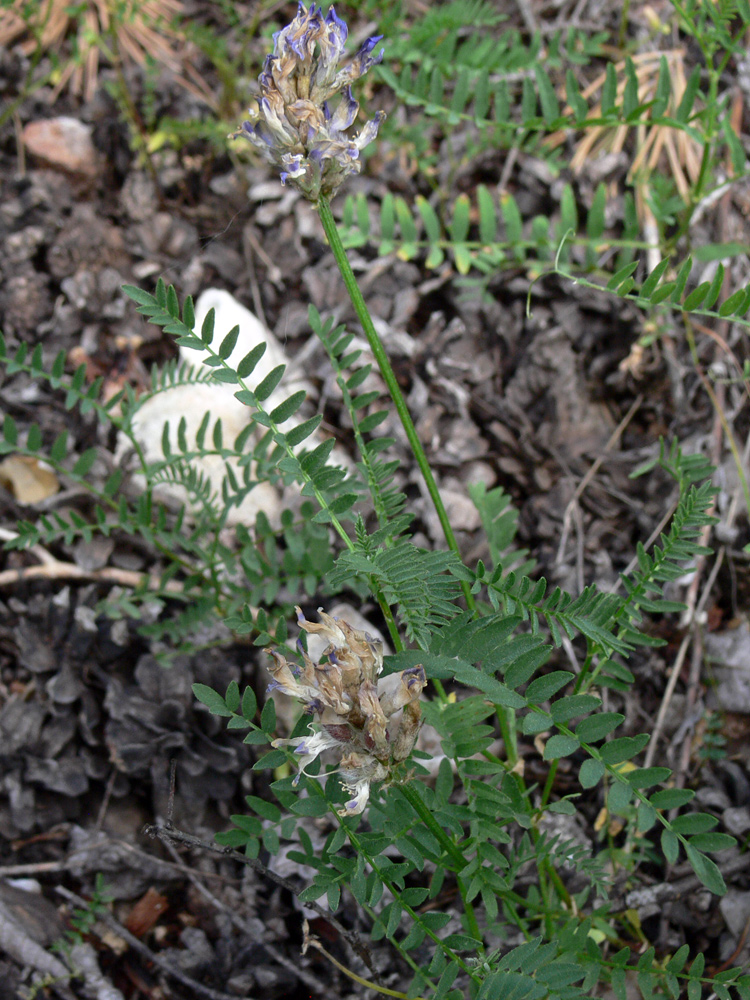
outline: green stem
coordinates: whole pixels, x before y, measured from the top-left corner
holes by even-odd
[[[398,786],[400,791],[410,804],[422,821],[458,866],[460,870],[466,866],[466,860],[458,847],[445,832],[429,810],[416,791],[407,782]],[[457,883],[463,903],[470,935],[478,942],[482,942],[482,937],[473,907],[466,897],[466,890],[460,876],[456,874]]]
[[[398,631],[398,628],[392,610],[387,601],[374,577],[370,577],[369,582],[385,620],[395,652],[401,652],[404,648],[404,644]]]
[[[559,763],[559,760],[553,760],[550,767],[543,791],[540,803],[540,810],[543,811],[546,807],[553,787],[557,772]]]
[[[407,783],[398,784],[398,789],[411,805],[422,821],[433,834],[446,852],[461,869],[465,867],[467,862],[460,849],[446,833],[429,810],[417,792]]]
[[[349,262],[334,219],[328,199],[322,195],[316,206],[328,241],[354,308],[391,397],[423,477],[441,525],[448,546],[460,559],[460,551],[426,455],[418,435],[401,390],[380,337],[377,333]],[[468,583],[461,580],[461,585],[467,605],[471,611],[475,611],[475,602]]]
[[[364,844],[360,842],[356,832],[347,826],[346,831],[350,843],[356,854],[362,855],[378,874],[384,884],[396,899],[400,901],[404,911],[410,916],[415,923],[421,923],[418,912],[401,899],[399,888],[386,874],[378,869],[374,856],[369,854]],[[478,985],[479,980],[466,961],[457,954],[440,939],[432,928],[422,923],[426,933],[443,952],[448,959],[454,962]],[[327,803],[329,810],[335,813],[336,805],[330,799],[324,786],[320,782],[307,778],[308,793],[319,797]],[[412,958],[403,949],[393,935],[388,935],[388,939],[415,972],[420,971]],[[382,918],[365,905],[365,909],[376,922]],[[291,759],[293,754],[285,749],[286,756]],[[442,829],[438,828],[442,834]]]
[[[551,911],[551,902],[549,888],[546,876],[546,871],[545,866],[541,863],[537,862],[537,870],[539,881],[539,891],[544,904],[544,915],[543,920],[546,939],[553,940],[554,931]]]
[[[513,771],[519,761],[516,725],[516,710],[497,704],[495,708],[502,739],[505,747],[505,753],[508,771]]]

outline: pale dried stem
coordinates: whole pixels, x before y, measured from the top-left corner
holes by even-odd
[[[699,640],[700,635],[697,625],[709,597],[723,560],[725,550],[722,548],[719,552],[704,587],[699,601],[695,604],[693,585],[700,581],[700,576],[697,571],[694,577],[686,601],[693,624],[690,630],[684,636],[672,667],[653,730],[644,761],[644,768],[652,766],[664,726],[668,710],[691,642]],[[695,677],[696,663],[699,672],[702,657],[692,656],[691,671],[688,683],[688,691],[693,693],[691,704],[695,702],[695,694],[699,677]],[[684,773],[684,765],[677,776],[678,784]],[[701,545],[709,540],[701,537]],[[705,534],[711,533],[704,529]]]
[[[88,580],[96,582],[105,582],[132,588],[136,588],[146,582],[150,589],[160,589],[160,579],[157,573],[150,575],[112,567],[106,567],[95,570],[87,570],[73,564],[55,560],[53,562],[31,567],[23,567],[0,572],[0,588],[35,579],[74,580]],[[184,588],[178,581],[169,580],[162,589],[171,593],[182,593]]]
[[[14,918],[11,910],[0,901],[0,951],[22,966],[30,967],[42,975],[54,978],[60,987],[70,979],[70,973],[66,966],[33,939]]]

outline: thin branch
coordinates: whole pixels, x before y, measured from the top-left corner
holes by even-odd
[[[166,826],[146,825],[143,830],[144,835],[169,843],[181,843],[196,849],[222,855],[250,867],[263,877],[287,890],[295,896],[299,896],[302,890],[291,881],[276,874],[256,859],[240,853],[234,849],[205,841],[188,833]],[[372,956],[355,931],[347,929],[330,913],[314,901],[305,901],[304,905],[315,912],[334,928],[349,944],[352,949],[372,972],[375,972]]]
[[[185,588],[178,581],[170,580],[162,586],[158,574],[146,574],[114,567],[105,567],[95,570],[86,570],[74,564],[56,560],[53,556],[51,561],[44,562],[40,565],[7,570],[0,572],[0,588],[34,579],[69,580],[81,580],[110,583],[131,588],[137,588],[145,583],[150,589],[182,594]]]
[[[99,918],[105,923],[135,951],[157,967],[167,975],[177,980],[190,989],[207,1000],[238,1000],[235,996],[207,987],[188,976],[160,955],[149,948],[139,939],[119,923],[108,911],[104,910],[99,914]],[[55,886],[56,892],[68,900],[83,908],[87,907],[87,901],[73,892],[62,886]],[[249,996],[246,1000],[254,1000]]]
[[[188,870],[186,874],[198,893],[204,897],[214,908],[227,915],[235,927],[246,936],[248,930],[246,920],[207,889],[202,880],[204,873]],[[263,946],[272,958],[310,988],[317,991],[323,996],[327,991],[325,984],[308,970],[303,968],[283,955],[277,948],[268,941],[264,941]],[[181,861],[181,856],[175,847],[167,841],[163,841],[165,848],[176,861]]]

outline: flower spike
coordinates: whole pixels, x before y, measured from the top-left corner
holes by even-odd
[[[330,199],[347,176],[361,171],[360,151],[375,138],[386,113],[379,111],[356,136],[349,135],[360,107],[351,92],[351,84],[382,59],[382,51],[373,56],[372,51],[383,36],[373,36],[366,40],[353,58],[342,64],[348,27],[332,6],[324,18],[321,7],[313,3],[307,10],[301,2],[294,20],[274,35],[274,52],[268,55],[259,78],[260,90],[256,108],[235,134],[247,137],[279,170],[282,184],[291,183],[310,201],[317,202],[322,194]],[[334,111],[328,101],[337,94],[341,95]]]
[[[378,691],[378,678],[383,666],[383,644],[342,619],[334,618],[320,609],[320,623],[309,622],[297,607],[298,623],[303,630],[328,642],[323,661],[316,664],[301,650],[304,665],[290,664],[278,653],[268,649],[275,662],[268,668],[274,678],[268,690],[278,690],[305,703],[306,713],[317,717],[306,736],[272,741],[274,747],[293,747],[300,768],[295,783],[308,765],[324,750],[337,749],[342,753],[340,771],[345,789],[350,797],[338,814],[352,817],[363,812],[369,800],[371,782],[393,779],[399,764],[409,756],[417,737],[421,723],[420,695],[427,682],[422,666],[409,667],[387,682],[390,692]],[[396,722],[396,714],[400,710],[401,718]]]

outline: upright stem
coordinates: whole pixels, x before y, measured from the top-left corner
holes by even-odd
[[[327,198],[320,196],[317,208],[326,236],[350,297],[351,301],[392,399],[430,495],[449,548],[460,558],[460,552],[434,477],[399,385],[381,340],[376,331],[350,265]],[[473,611],[475,607],[475,602],[468,583],[462,580],[461,585],[467,605]]]
[[[456,873],[457,886],[463,902],[468,929],[472,937],[481,943],[482,939],[481,933],[472,904],[468,901],[465,884],[458,872],[465,867],[467,862],[460,849],[445,832],[417,793],[408,783],[399,784],[399,790],[412,806],[426,827],[430,830],[447,853],[457,865],[458,869]]]

